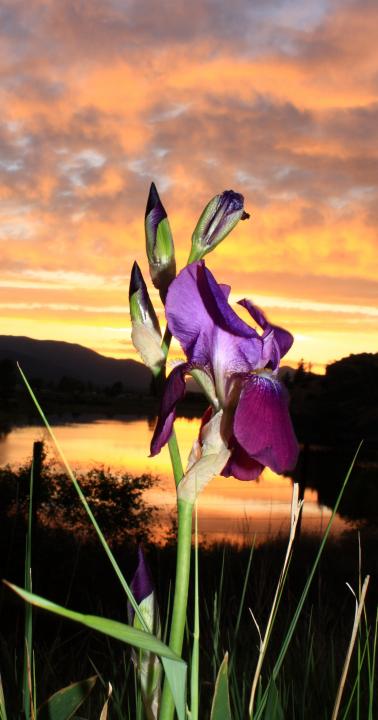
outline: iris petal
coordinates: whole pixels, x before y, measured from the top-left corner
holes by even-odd
[[[222,471],[221,476],[228,477],[232,476],[243,481],[255,480],[260,476],[264,468],[264,466],[256,460],[250,457],[244,449],[239,444],[236,440],[234,442],[231,456]]]
[[[151,443],[151,456],[158,454],[163,446],[167,443],[171,435],[175,418],[176,408],[177,402],[182,399],[185,393],[185,375],[188,370],[188,363],[182,363],[174,368],[170,374],[165,384],[158,420],[154,432]]]
[[[259,375],[253,375],[246,383],[241,393],[234,420],[234,433],[237,440],[250,457],[269,467],[276,472],[281,473],[294,467],[297,459],[298,447],[288,411],[287,401],[282,387],[278,381]]]
[[[180,273],[172,284],[168,293],[166,304],[166,311],[169,327],[172,333],[180,342],[190,362],[196,365],[210,367],[218,377],[235,372],[247,372],[252,368],[260,367],[263,345],[261,339],[254,329],[248,326],[232,309],[227,301],[226,286],[220,286],[202,262],[191,264]]]
[[[274,338],[279,348],[280,358],[284,356],[292,346],[294,339],[291,333],[280,327],[269,323],[263,311],[247,299],[241,299],[238,303],[248,311],[253,318],[265,332],[269,333],[272,329],[274,333]]]

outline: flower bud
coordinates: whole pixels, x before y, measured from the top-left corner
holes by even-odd
[[[188,262],[189,263],[197,261],[219,244],[224,238],[234,228],[238,221],[247,219],[251,216],[243,210],[244,199],[242,195],[231,190],[227,190],[221,194],[217,195],[208,203],[199,219],[192,236],[192,247]]]
[[[136,668],[140,683],[142,697],[145,710],[148,720],[157,720],[159,711],[161,688],[161,665],[157,656],[149,651],[143,650],[139,651],[132,649],[132,659]],[[161,629],[159,613],[155,590],[150,570],[142,550],[139,546],[138,551],[138,565],[131,583],[131,590],[148,629],[151,633],[160,639]],[[139,629],[144,629],[141,624],[130,603],[128,603],[128,619],[130,624]]]
[[[138,264],[134,262],[131,274],[129,292],[130,313],[132,326],[131,338],[135,348],[140,354],[145,364],[151,369],[154,374],[158,372],[165,361],[165,357],[161,347],[161,332],[159,322],[149,296],[148,291]]]
[[[159,290],[162,301],[164,302],[169,285],[176,275],[176,268],[173,239],[166,211],[163,206],[154,183],[152,183],[150,188],[145,215],[145,223],[146,249],[151,277],[154,286]]]

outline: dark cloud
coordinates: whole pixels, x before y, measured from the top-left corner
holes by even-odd
[[[226,100],[216,105],[209,98],[205,109],[199,111],[195,103],[178,117],[155,126],[154,142],[161,147],[175,147],[175,154],[164,157],[162,161],[166,167],[172,164],[172,171],[178,157],[182,162],[191,162],[194,166],[201,165],[209,182],[215,173],[233,178],[238,177],[238,170],[243,172],[245,182],[261,196],[276,197],[288,192],[307,202],[314,201],[334,204],[337,200],[365,202],[365,190],[370,189],[366,200],[371,202],[371,192],[378,193],[378,154],[374,154],[378,139],[377,105],[364,109],[363,114],[359,109],[323,111],[300,110],[291,103],[282,103],[272,98],[259,98],[249,104]],[[362,115],[364,129],[359,128]]]
[[[168,45],[187,46],[192,48],[194,43],[206,42],[206,53],[211,55],[233,51],[238,54],[255,56],[272,50],[292,55],[302,35],[320,23],[326,12],[328,3],[319,1],[315,9],[311,0],[302,0],[301,4],[294,0],[235,0],[231,3],[214,0],[202,0],[188,4],[186,0],[164,1],[157,5],[156,0],[124,0],[120,2],[108,0],[66,0],[62,3],[33,0],[4,0],[0,15],[3,33],[13,41],[9,51],[14,56],[14,42],[18,47],[19,57],[30,58],[41,52],[52,61],[64,66],[84,56],[89,60],[101,61],[138,54],[144,47],[149,53],[154,49],[159,51]]]

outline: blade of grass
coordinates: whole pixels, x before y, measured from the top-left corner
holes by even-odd
[[[259,648],[259,656],[252,684],[249,705],[249,715],[252,719],[256,692],[261,672],[262,667],[269,641],[284,585],[291,556],[295,535],[301,511],[303,504],[303,500],[299,501],[299,486],[296,482],[293,487],[291,510],[291,520],[289,540],[283,566],[281,571],[271,609],[265,633]],[[271,688],[275,688],[274,680]]]
[[[108,710],[109,702],[112,692],[112,686],[110,682],[109,681],[108,688],[108,695],[105,702],[103,707],[101,713],[99,720],[107,720],[108,716]]]
[[[370,576],[366,576],[365,580],[362,587],[360,598],[357,608],[350,641],[342,672],[331,720],[336,720],[340,706],[342,696],[349,667],[357,634],[365,601],[366,594],[368,587]]]
[[[237,619],[234,632],[234,639],[236,640],[239,631],[242,613],[244,605],[245,597],[251,568],[253,555],[255,547],[255,542],[256,536],[254,536],[253,543],[250,550],[246,572],[244,578],[243,586],[239,606]],[[230,661],[230,667],[232,663],[232,657]]]
[[[76,712],[86,699],[96,684],[97,676],[92,677],[72,684],[59,690],[49,697],[48,700],[41,705],[38,710],[38,720],[68,720],[73,717]]]
[[[191,720],[198,720],[199,704],[199,645],[200,631],[199,608],[199,595],[198,550],[198,506],[195,500],[194,527],[194,554],[195,558],[194,565],[194,621],[193,644],[192,656],[191,677]]]
[[[373,640],[373,648],[372,657],[369,669],[369,705],[368,720],[373,720],[373,705],[374,697],[375,677],[375,673],[377,650],[378,626],[378,608],[377,608],[374,633]]]
[[[222,563],[220,575],[218,592],[215,591],[213,605],[213,615],[212,619],[213,625],[212,641],[213,647],[212,663],[213,667],[213,675],[214,681],[215,683],[218,675],[218,665],[220,664],[219,651],[220,627],[220,622],[222,602],[223,588],[224,577],[225,559],[226,546],[224,545],[222,555]]]
[[[215,685],[214,694],[212,704],[210,720],[232,720],[229,698],[228,681],[228,655],[226,652],[218,673]]]
[[[356,676],[354,683],[350,692],[350,696],[345,708],[344,713],[341,720],[347,720],[351,717],[349,713],[352,703],[353,699],[356,693],[357,687],[359,680],[361,671],[367,651],[368,639],[366,639],[363,647],[358,658]]]
[[[26,718],[29,718],[31,714],[31,706],[33,702],[31,677],[33,668],[32,665],[32,649],[33,645],[32,630],[32,606],[29,604],[25,604],[25,631],[24,650],[23,673],[23,710]],[[28,523],[27,528],[25,556],[24,583],[25,590],[32,592],[32,571],[31,560],[32,538],[33,489],[34,485],[34,461],[31,467],[30,475],[29,490]]]
[[[185,662],[172,650],[154,635],[121,622],[99,616],[90,615],[77,612],[66,608],[33,593],[31,593],[7,581],[2,581],[10,588],[26,601],[38,607],[66,618],[121,641],[130,644],[143,650],[151,652],[176,662],[180,665],[185,666]]]
[[[0,720],[7,720],[7,716],[5,702],[3,687],[1,675],[0,676]]]
[[[307,595],[318,565],[332,526],[335,517],[342,498],[344,491],[349,479],[363,442],[361,441],[352,460],[351,464],[345,477],[323,537],[316,557],[299,601],[277,659],[272,672],[272,677],[276,680],[284,659],[293,635]],[[268,687],[266,688],[259,703],[254,720],[260,720],[266,703]]]

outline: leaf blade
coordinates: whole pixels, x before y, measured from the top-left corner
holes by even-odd
[[[211,711],[210,720],[232,720],[229,698],[228,675],[228,653],[226,653],[219,669],[216,681]]]
[[[70,720],[76,711],[86,699],[96,684],[97,676],[95,675],[84,680],[74,683],[59,690],[50,697],[46,702],[42,704],[38,710],[38,720]]]

